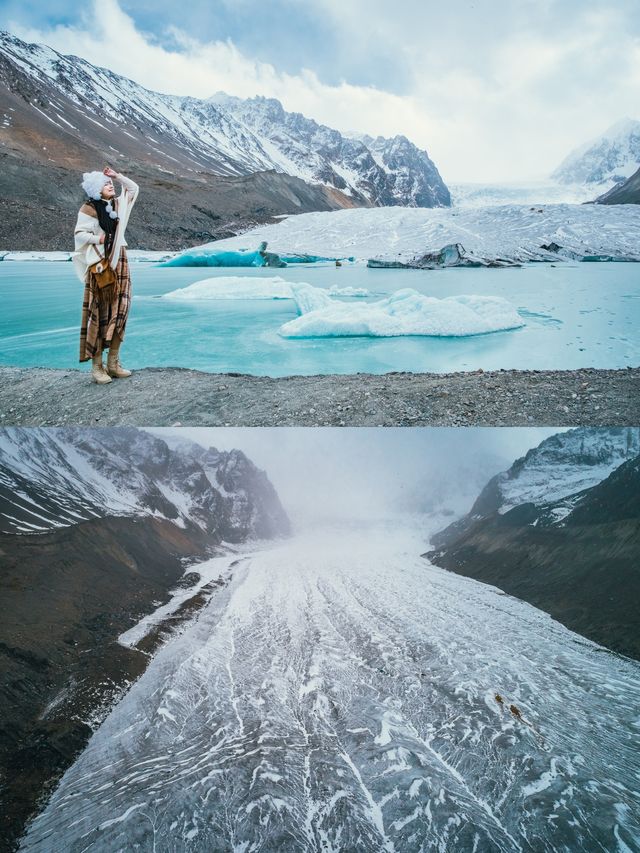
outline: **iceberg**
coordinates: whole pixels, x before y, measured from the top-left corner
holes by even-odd
[[[199,300],[284,299],[293,299],[291,284],[279,276],[275,276],[267,278],[244,276],[221,276],[214,278],[208,278],[197,282],[187,287],[174,290],[162,295],[163,299],[184,301]]]
[[[372,337],[415,336],[461,337],[490,333],[523,327],[525,323],[513,305],[501,297],[467,295],[453,296],[440,299],[426,296],[412,289],[403,289],[382,300],[358,305],[331,301],[327,306],[310,309],[305,293],[301,299],[296,296],[300,316],[284,324],[279,331],[282,336],[288,338],[366,336]]]
[[[372,295],[364,288],[339,288],[334,286],[328,291],[303,282],[288,282],[280,276],[264,277],[240,276],[220,276],[199,281],[185,288],[178,289],[165,294],[160,298],[180,301],[221,300],[263,300],[284,299],[295,300],[300,312],[309,312],[333,304],[331,297],[362,297]]]
[[[236,250],[224,250],[212,248],[208,246],[187,250],[159,265],[168,267],[181,266],[230,267],[285,267],[291,263],[306,264],[329,261],[336,262],[337,258],[301,253],[282,255],[272,252],[267,252],[267,241],[262,241],[256,251],[241,248]]]

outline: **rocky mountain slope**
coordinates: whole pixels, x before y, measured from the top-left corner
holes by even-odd
[[[493,478],[478,497],[470,513],[433,537],[429,558],[442,567],[494,585],[541,608],[572,629],[616,651],[640,659],[638,603],[640,595],[640,574],[636,571],[640,558],[640,436],[639,428],[599,429],[583,428],[553,436],[518,461],[508,471]]]
[[[625,118],[610,127],[604,134],[572,151],[552,174],[552,179],[567,184],[605,185],[622,183],[640,167],[640,121]]]
[[[596,199],[594,203],[601,204],[640,204],[640,167],[634,174],[625,181],[616,185]]]
[[[0,431],[0,560],[0,597],[4,614],[0,627],[0,799],[5,820],[0,831],[0,849],[11,849],[36,803],[72,761],[114,701],[125,692],[146,667],[163,634],[158,632],[154,643],[122,645],[117,638],[171,597],[173,589],[185,587],[185,615],[196,612],[212,592],[199,586],[198,562],[222,552],[220,544],[287,535],[289,522],[269,479],[241,452],[198,449],[203,462],[146,432],[132,428],[25,430],[17,428]],[[180,627],[178,612],[169,618],[167,632]],[[226,558],[229,564],[235,559],[232,551]]]
[[[256,98],[246,102],[231,99],[226,108],[216,101],[165,95],[149,90],[128,79],[76,57],[62,55],[44,45],[28,44],[8,33],[0,31],[0,246],[15,249],[63,249],[69,246],[75,212],[83,197],[78,183],[82,172],[108,163],[135,178],[143,189],[128,231],[132,248],[175,249],[234,234],[281,214],[378,204],[429,205],[449,204],[448,192],[428,156],[402,137],[389,141],[389,151],[382,155],[300,115],[285,113],[279,102]]]
[[[161,439],[145,431],[124,427],[115,429],[66,428],[57,430],[9,428],[0,432],[0,531],[10,533],[42,532],[96,518],[111,516],[154,517],[166,519],[185,529],[200,528],[213,541],[241,542],[248,538],[267,538],[288,533],[287,517],[269,480],[241,451],[221,452],[194,446],[185,452],[179,447],[172,449]]]

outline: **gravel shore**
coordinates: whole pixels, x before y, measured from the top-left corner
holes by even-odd
[[[235,374],[214,374],[176,368],[148,368],[134,372],[133,376],[102,387],[92,383],[86,370],[0,367],[0,425],[47,426],[69,425],[240,426],[254,427],[267,426],[595,426],[640,424],[640,367],[616,370],[536,371],[509,370],[444,374],[411,374],[407,373],[303,376],[275,378]]]

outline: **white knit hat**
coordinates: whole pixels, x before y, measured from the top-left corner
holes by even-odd
[[[102,190],[104,185],[112,181],[102,171],[91,171],[83,174],[83,180],[81,185],[89,198],[96,199],[100,199]]]

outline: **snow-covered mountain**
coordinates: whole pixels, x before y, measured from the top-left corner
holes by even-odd
[[[268,478],[241,451],[221,452],[213,448],[171,448],[159,438],[136,428],[99,429],[67,428],[54,430],[10,428],[0,431],[0,532],[21,533],[39,533],[76,524],[82,521],[110,516],[150,516],[171,521],[181,527],[196,527],[222,540],[236,542],[251,538],[267,538],[288,533],[288,519]]]
[[[3,31],[0,35],[0,83],[3,91],[21,97],[21,117],[14,102],[3,104],[2,134],[8,143],[18,141],[11,135],[26,110],[34,118],[81,142],[96,138],[106,145],[114,161],[131,158],[154,165],[166,174],[207,173],[237,177],[272,170],[327,188],[335,206],[396,204],[419,206],[449,205],[449,193],[430,158],[404,137],[372,140],[373,149],[297,113],[286,113],[279,101],[262,98],[243,100],[219,94],[210,99],[166,95],[149,90],[131,80],[74,56],[64,56],[44,45],[28,44]]]
[[[485,513],[489,508],[494,495],[498,499],[493,508],[503,514],[515,506],[525,503],[538,504],[556,500],[591,487],[602,481],[616,468],[624,462],[640,454],[640,427],[601,428],[585,427],[553,435],[519,459],[505,472],[496,476],[477,500]]]
[[[552,179],[568,184],[606,185],[624,182],[628,178],[640,167],[640,121],[629,118],[624,118],[609,128],[604,134],[572,151],[552,174]]]
[[[457,521],[434,539],[434,544],[449,539],[454,532],[458,535],[481,519],[497,513],[503,515],[516,507],[526,504],[535,504],[537,508],[554,503],[558,521],[565,516],[580,493],[598,484],[624,462],[640,454],[640,427],[601,428],[584,427],[553,435],[512,464],[509,469],[494,476],[481,491],[468,515]],[[565,512],[560,510],[559,502],[566,506]]]
[[[395,206],[437,207],[450,205],[450,195],[428,153],[419,149],[405,137],[400,135],[390,139],[366,136],[359,139],[345,136],[298,113],[286,112],[279,100],[261,97],[242,99],[217,92],[210,100],[243,125],[253,131],[270,153],[274,168],[300,177],[312,183],[319,183],[339,190],[360,204],[379,206]]]

